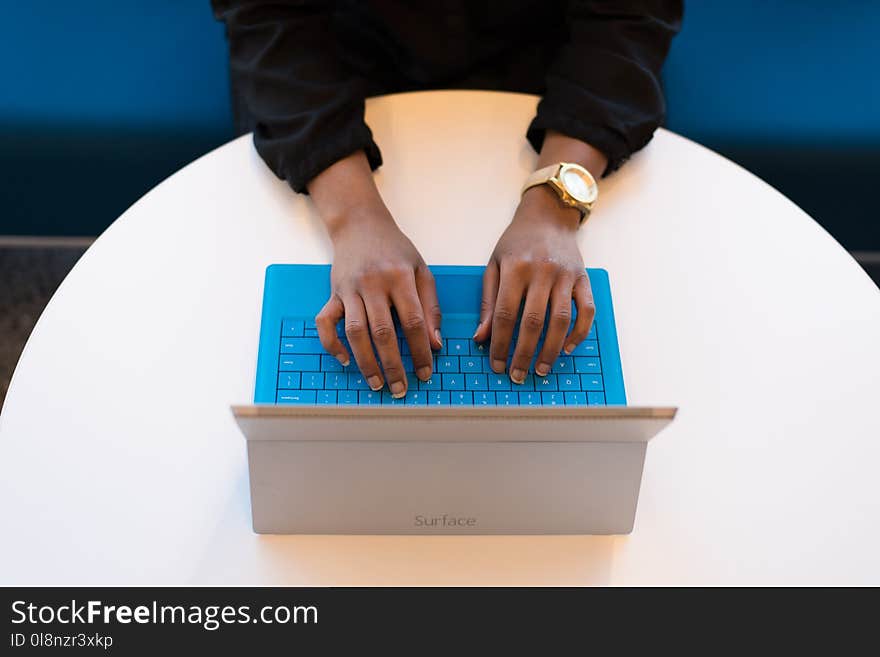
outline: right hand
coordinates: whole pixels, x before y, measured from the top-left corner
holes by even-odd
[[[349,365],[349,354],[336,332],[337,323],[345,317],[345,333],[359,369],[372,390],[380,390],[386,381],[393,397],[401,398],[407,393],[407,378],[400,355],[391,309],[395,309],[411,353],[417,378],[428,381],[432,374],[432,350],[442,347],[440,332],[441,314],[433,276],[418,251],[396,224],[383,203],[357,207],[330,233],[334,248],[334,261],[331,271],[331,296],[316,318],[319,336],[323,347],[344,365]]]

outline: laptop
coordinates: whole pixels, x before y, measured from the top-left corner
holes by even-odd
[[[330,294],[328,265],[271,265],[266,270],[254,403],[232,408],[247,442],[253,527],[260,534],[626,534],[632,530],[648,441],[674,419],[675,407],[627,407],[608,273],[602,269],[588,269],[597,313],[588,337],[571,355],[560,355],[548,376],[539,378],[532,369],[523,384],[512,384],[507,374],[494,374],[488,364],[488,346],[470,339],[478,322],[483,268],[470,266],[432,266],[443,315],[441,330],[444,347],[435,353],[433,378],[423,383],[410,372],[407,396],[395,400],[387,390],[371,391],[353,362],[346,368],[321,348],[314,319]],[[406,343],[401,336],[400,347],[405,368],[413,369]]]

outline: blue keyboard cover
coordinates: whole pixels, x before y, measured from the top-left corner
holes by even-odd
[[[302,306],[295,302],[267,309],[267,301],[274,286],[286,283],[272,278],[273,269],[284,269],[289,276],[298,270],[310,280],[321,270],[320,275],[327,276],[328,270],[325,266],[273,265],[268,269],[255,401],[261,403],[322,405],[360,405],[571,406],[625,404],[616,333],[607,282],[607,274],[602,270],[589,270],[598,313],[588,336],[570,355],[560,354],[547,377],[536,376],[532,365],[523,385],[513,383],[507,373],[495,374],[489,366],[488,344],[478,344],[471,339],[479,318],[476,312],[444,312],[441,329],[444,346],[433,354],[433,375],[427,382],[416,378],[408,346],[400,331],[399,348],[408,378],[408,393],[402,398],[394,399],[386,387],[380,391],[370,390],[353,360],[346,368],[324,350],[319,341],[314,316],[322,304],[297,313]],[[444,284],[447,280],[459,304],[452,303],[454,310],[460,310],[461,285],[470,293],[481,284],[482,267],[433,267],[444,311]],[[341,322],[336,331],[348,348]]]

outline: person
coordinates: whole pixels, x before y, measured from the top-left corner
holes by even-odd
[[[335,328],[344,316],[346,336],[357,364],[372,390],[388,387],[395,398],[407,394],[407,381],[395,331],[394,312],[410,349],[417,378],[427,381],[432,376],[432,350],[442,347],[441,314],[433,277],[416,247],[397,226],[370,175],[383,161],[364,118],[365,97],[395,92],[442,88],[509,90],[542,95],[526,137],[539,155],[537,170],[558,171],[561,163],[573,164],[587,184],[616,170],[631,154],[646,145],[665,116],[659,73],[672,39],[680,27],[683,10],[681,0],[555,1],[518,0],[409,2],[402,0],[340,1],[212,0],[215,17],[226,25],[236,126],[241,133],[253,130],[255,147],[273,172],[296,192],[309,193],[332,241],[331,297],[316,318],[321,343],[346,366],[351,359]],[[480,342],[489,341],[490,365],[496,373],[504,372],[512,348],[509,375],[514,383],[523,383],[546,323],[546,336],[534,364],[535,375],[546,376],[562,351],[570,353],[588,333],[594,313],[589,282],[575,236],[587,207],[571,207],[549,183],[529,186],[490,257],[485,271],[479,323],[473,337]],[[572,299],[577,315],[571,327]]]

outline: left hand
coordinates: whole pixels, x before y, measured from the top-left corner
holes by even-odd
[[[491,368],[497,373],[504,372],[521,304],[525,298],[519,333],[510,367],[510,378],[515,383],[523,383],[549,311],[548,325],[544,342],[535,364],[535,374],[546,376],[562,350],[569,354],[588,334],[595,312],[590,284],[576,240],[576,235],[580,216],[577,210],[564,206],[552,191],[544,186],[537,186],[525,192],[512,221],[500,238],[487,266],[484,276],[480,321],[473,339],[482,343],[491,337],[490,354]],[[577,308],[576,322],[569,335],[572,298]]]

